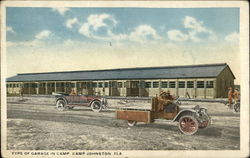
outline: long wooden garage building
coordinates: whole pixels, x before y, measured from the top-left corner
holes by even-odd
[[[181,66],[152,67],[132,68],[113,69],[99,70],[74,71],[56,72],[34,73],[26,73],[18,74],[15,76],[7,78],[7,93],[8,95],[24,93],[25,94],[48,95],[54,92],[62,92],[69,93],[74,91],[78,94],[100,95],[107,96],[135,96],[142,97],[159,95],[161,90],[170,91],[172,95],[194,98],[208,98],[227,97],[228,87],[234,87],[234,81],[235,77],[228,65],[225,63],[220,64],[191,65]]]

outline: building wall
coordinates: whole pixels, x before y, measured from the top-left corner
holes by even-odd
[[[228,88],[230,87],[234,88],[234,77],[229,68],[230,67],[226,67],[218,76],[217,78],[217,82],[216,87],[217,85],[216,94],[217,92],[217,97],[227,97],[228,95]]]
[[[70,93],[73,91],[79,94],[97,95],[108,96],[139,96],[143,97],[159,95],[161,90],[166,91],[170,91],[171,94],[177,96],[189,98],[204,98],[227,97],[227,88],[233,84],[233,77],[226,68],[217,78],[203,78],[195,79],[191,78],[187,79],[166,79],[144,80],[117,80],[113,81],[109,80],[93,81],[60,81],[56,82],[54,81],[46,82],[44,81],[39,83],[37,82],[24,82],[26,83],[18,82],[8,83],[7,92],[10,94],[19,94],[22,86],[23,94],[51,94],[54,92],[61,92]],[[17,85],[15,86],[13,84]]]

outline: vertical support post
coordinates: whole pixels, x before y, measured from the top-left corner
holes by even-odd
[[[40,85],[38,81],[36,84],[37,84],[36,91],[37,96],[39,93],[39,89]]]
[[[110,81],[110,96],[113,96],[113,81]]]
[[[77,81],[74,82],[75,86],[75,93],[78,94]]]
[[[204,80],[204,97],[206,100],[207,96],[207,80]]]
[[[67,86],[66,88],[66,82],[64,82],[64,91],[66,94],[66,90]]]
[[[179,96],[179,88],[178,81],[180,80],[176,79],[176,96]]]
[[[45,82],[45,94],[48,95],[48,84],[49,83]]]
[[[57,90],[57,86],[55,81],[54,84],[55,88],[54,86],[54,91],[56,94]]]
[[[139,97],[141,97],[141,81],[139,79],[138,89],[139,87]]]
[[[214,95],[213,93],[213,98],[216,98],[217,96],[217,88],[216,83],[217,85],[216,80],[217,79],[213,80],[214,84],[213,82],[213,89]]]
[[[159,91],[159,95],[160,95],[162,83],[161,78],[159,81],[159,88],[158,86]]]
[[[187,89],[187,80],[185,79],[184,83],[185,81],[185,95],[184,95],[187,99],[187,92],[188,94]]]
[[[207,80],[204,80],[204,97],[206,100],[206,86],[207,88],[206,84]]]
[[[197,98],[197,80],[194,80],[194,96],[195,94],[194,98]]]
[[[28,83],[28,87],[29,95],[30,97],[30,91],[31,83]]]

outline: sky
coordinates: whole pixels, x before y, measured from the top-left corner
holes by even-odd
[[[239,8],[43,8],[21,7],[7,7],[6,16],[7,76],[12,76],[18,73],[65,71],[119,68],[161,66],[186,65],[200,64],[227,63],[230,67],[236,77],[236,84],[240,82],[240,70],[239,31]]]

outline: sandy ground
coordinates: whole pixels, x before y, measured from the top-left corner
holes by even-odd
[[[87,107],[75,107],[74,109],[66,111],[57,111],[54,105],[54,99],[34,98],[27,98],[23,101],[20,101],[20,98],[8,98],[7,109],[7,115],[8,119],[7,126],[7,149],[40,150],[100,150],[104,149],[113,150],[183,150],[187,149],[194,150],[237,150],[240,148],[239,123],[240,118],[238,113],[234,113],[223,104],[217,103],[186,102],[183,104],[191,104],[200,105],[208,108],[209,113],[212,119],[212,124],[206,129],[200,130],[194,135],[190,136],[184,135],[179,131],[177,123],[169,123],[164,120],[158,120],[153,124],[138,123],[136,127],[128,128],[126,121],[115,119],[115,109],[124,106],[142,106],[146,108],[150,108],[150,101],[129,101],[125,103],[120,100],[109,100],[109,108],[103,112],[97,113],[93,112]]]

